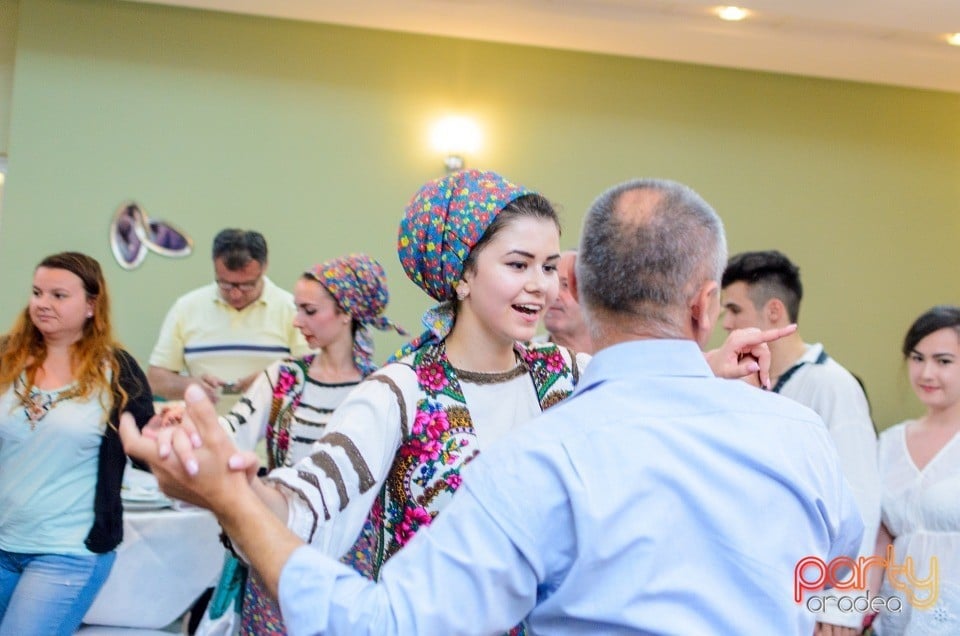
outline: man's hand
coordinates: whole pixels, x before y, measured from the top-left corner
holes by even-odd
[[[209,374],[205,374],[200,377],[200,386],[211,402],[215,403],[218,401],[220,388],[227,384],[227,382],[216,376]]]
[[[734,379],[742,378],[755,385],[767,389],[771,388],[769,372],[770,364],[770,353],[767,343],[771,342],[795,332],[797,328],[796,323],[782,328],[775,328],[762,331],[756,328],[737,329],[731,332],[721,347],[704,354],[715,376]]]
[[[235,383],[240,393],[244,393],[250,388],[253,383],[262,372],[263,371],[258,371],[239,379]]]
[[[216,402],[218,393],[217,388],[224,382],[215,376],[207,375],[200,378],[185,376],[176,371],[156,366],[150,365],[147,371],[148,381],[155,396],[164,398],[168,400],[181,400],[187,387],[192,383],[200,383],[201,387],[207,394],[211,401]]]
[[[148,464],[156,477],[163,492],[172,497],[207,508],[218,514],[228,508],[233,500],[245,489],[249,490],[249,464],[256,461],[254,453],[239,453],[226,432],[220,427],[215,409],[202,388],[195,384],[188,387],[185,393],[186,409],[183,420],[179,425],[154,427],[145,435],[141,435],[131,415],[125,412],[121,417],[119,432],[127,454]]]

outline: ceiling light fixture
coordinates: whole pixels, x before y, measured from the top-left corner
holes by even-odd
[[[726,21],[739,21],[745,19],[751,13],[746,9],[736,6],[721,6],[716,11],[718,17]]]
[[[955,46],[960,46],[960,32],[952,33],[952,34],[948,35],[947,40],[948,44]]]

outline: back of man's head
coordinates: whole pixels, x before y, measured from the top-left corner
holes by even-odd
[[[747,285],[749,298],[756,310],[761,310],[771,299],[775,298],[781,301],[786,309],[789,322],[797,323],[803,293],[799,268],[795,265],[782,253],[776,250],[744,252],[731,257],[724,272],[721,285],[724,289],[737,282],[742,282]]]
[[[242,269],[251,261],[256,261],[265,267],[267,261],[267,245],[264,236],[257,231],[229,228],[220,231],[215,237],[213,243],[212,255],[214,260],[220,259],[228,270],[235,271]]]
[[[594,337],[599,341],[609,320],[660,337],[680,337],[685,331],[692,299],[707,281],[718,284],[726,259],[725,237],[722,222],[710,205],[688,186],[672,181],[648,179],[638,179],[617,185],[600,195],[589,208],[585,219],[576,271],[581,302],[589,318]]]

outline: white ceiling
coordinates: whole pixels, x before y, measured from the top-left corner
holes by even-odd
[[[301,20],[658,59],[960,92],[960,47],[946,45],[946,34],[960,31],[960,0],[742,0],[743,6],[755,12],[753,18],[739,23],[720,22],[711,11],[718,5],[696,0],[135,0],[145,2]]]

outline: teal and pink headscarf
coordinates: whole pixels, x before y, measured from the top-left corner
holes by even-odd
[[[513,200],[534,192],[509,181],[493,171],[464,170],[429,182],[420,188],[407,207],[398,231],[398,255],[405,273],[418,286],[440,304],[424,314],[422,321],[427,330],[394,355],[399,358],[427,344],[440,341],[448,335],[453,325],[456,295],[455,287],[462,277],[464,263],[473,248],[499,213]]]
[[[383,331],[391,329],[402,335],[407,335],[406,330],[382,315],[389,299],[385,271],[377,261],[362,253],[355,253],[347,256],[331,259],[308,270],[305,274],[318,282],[334,297],[341,309],[360,325],[354,337],[353,350],[354,363],[365,377],[377,369],[373,359],[373,343],[368,327],[372,327]]]

